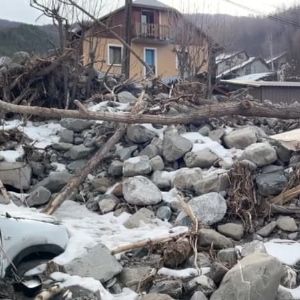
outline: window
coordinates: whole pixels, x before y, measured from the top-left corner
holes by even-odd
[[[122,63],[122,53],[123,51],[122,46],[114,45],[109,45],[108,54],[108,64],[111,65],[121,65]]]

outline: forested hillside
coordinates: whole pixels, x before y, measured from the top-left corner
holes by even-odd
[[[0,20],[0,55],[8,55],[8,56],[17,51],[27,51],[31,53],[46,53],[49,49],[53,49],[57,43],[57,39],[55,29],[51,26],[38,26],[23,24],[21,23],[11,22],[4,20]]]

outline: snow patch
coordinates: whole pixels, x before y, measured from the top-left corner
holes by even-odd
[[[202,268],[198,271],[197,269],[193,268],[189,268],[180,270],[176,270],[172,269],[164,268],[159,269],[158,274],[159,275],[166,276],[172,278],[186,279],[202,275],[204,275],[210,272],[210,268],[206,267],[208,268]]]
[[[23,157],[24,155],[25,154],[22,146],[20,146],[15,150],[10,150],[0,151],[0,157],[1,155],[4,159],[4,161],[13,163],[14,162],[18,161],[18,159]]]
[[[277,240],[272,240],[264,244],[267,252],[270,255],[277,258],[278,260],[284,264],[291,266],[295,265],[296,263],[300,261],[300,243],[295,241],[289,240],[285,240],[275,239]],[[300,288],[299,291],[300,293]]]

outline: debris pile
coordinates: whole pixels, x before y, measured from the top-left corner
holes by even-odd
[[[298,121],[247,117],[202,118],[183,125],[136,124],[118,125],[118,120],[111,122],[88,119],[89,113],[124,114],[129,112],[138,117],[146,113],[150,116],[160,115],[175,116],[192,113],[198,106],[206,107],[208,100],[196,98],[197,92],[187,95],[187,88],[176,87],[172,95],[166,93],[164,84],[160,88],[152,82],[151,87],[134,93],[113,89],[102,97],[94,97],[83,103],[76,104],[84,117],[47,120],[11,117],[2,119],[0,138],[0,174],[1,208],[11,219],[16,211],[38,217],[42,212],[51,213],[67,228],[70,238],[65,252],[48,262],[29,271],[27,275],[41,274],[46,294],[54,299],[149,300],[196,299],[296,299],[300,296],[298,263],[300,259],[299,227],[300,163],[298,135],[283,140],[282,135],[273,136],[299,127]],[[23,102],[17,90],[22,91],[32,76],[51,68],[56,61],[39,61],[34,64],[26,59],[21,73],[5,73],[16,58],[1,61],[3,67],[0,71],[2,83],[9,78],[17,81],[6,100],[16,104]],[[42,98],[35,81],[27,88],[37,92],[35,100],[41,105],[49,96]],[[10,298],[9,289],[4,288],[3,295]]]

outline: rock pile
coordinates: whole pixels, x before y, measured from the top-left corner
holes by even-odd
[[[126,212],[132,214],[123,225],[128,229],[136,228],[162,220],[172,224],[192,227],[192,221],[177,200],[184,199],[199,222],[196,247],[177,268],[177,276],[164,273],[160,268],[164,263],[162,249],[154,249],[151,255],[143,249],[123,254],[119,263],[106,247],[100,244],[89,250],[86,255],[65,265],[65,269],[69,274],[95,278],[103,283],[113,293],[119,293],[124,286],[145,294],[138,299],[190,299],[194,300],[287,299],[288,293],[278,287],[284,284],[286,266],[260,249],[255,243],[275,238],[298,240],[298,218],[274,213],[267,219],[263,213],[254,215],[250,229],[230,207],[231,188],[230,171],[238,162],[249,168],[256,195],[255,205],[263,207],[272,197],[281,193],[288,185],[294,173],[293,168],[299,164],[298,154],[287,150],[283,156],[283,150],[262,129],[255,126],[228,128],[212,128],[211,123],[201,125],[169,127],[142,125],[130,125],[122,141],[95,172],[89,176],[72,199],[85,204],[87,208],[100,214]],[[40,207],[48,203],[68,181],[74,172],[83,168],[87,162],[104,143],[104,137],[115,129],[111,124],[72,119],[62,119],[58,125],[57,140],[42,150],[33,148],[11,162],[7,151],[17,151],[19,144],[8,143],[1,145],[0,179],[10,191],[25,191],[28,195],[23,202],[30,207]],[[186,275],[187,270],[195,267],[195,260],[203,272]],[[122,105],[134,101],[128,94],[118,97]],[[117,108],[108,102],[101,110]],[[250,240],[256,240],[249,246],[244,245]],[[299,204],[295,200],[294,208]],[[191,256],[197,254],[196,260]],[[241,176],[241,186],[244,180]]]

